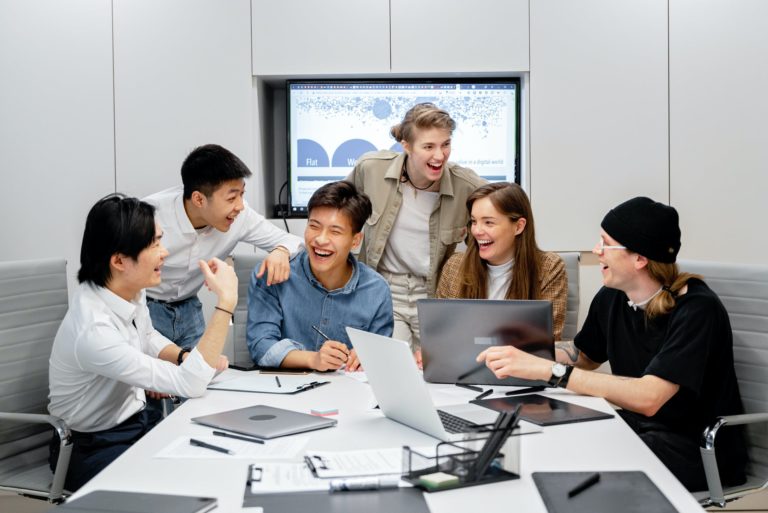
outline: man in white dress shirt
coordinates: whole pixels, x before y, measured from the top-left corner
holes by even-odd
[[[199,344],[190,351],[180,348],[153,329],[146,303],[144,288],[160,284],[163,265],[168,253],[161,242],[162,232],[155,222],[153,206],[133,198],[111,195],[98,202],[90,211],[86,222],[81,251],[81,265],[78,275],[79,285],[55,338],[49,363],[49,412],[64,419],[72,431],[73,448],[65,485],[68,490],[76,490],[121,454],[160,420],[159,411],[146,408],[145,390],[190,397],[202,396],[216,371],[226,368],[227,360],[220,355],[226,339],[231,313],[237,302],[237,278],[232,267],[216,258],[197,262],[207,285],[217,296],[218,302]],[[54,434],[51,444],[51,467],[55,467],[59,446],[59,436]]]
[[[156,219],[164,233],[163,242],[171,254],[165,261],[163,282],[147,290],[148,305],[154,328],[181,347],[188,349],[194,347],[205,329],[201,305],[197,297],[204,278],[197,265],[198,260],[207,260],[213,258],[226,259],[239,242],[249,243],[270,253],[259,268],[258,275],[266,273],[269,286],[287,280],[290,272],[289,260],[302,246],[303,240],[278,228],[248,206],[244,200],[245,180],[252,174],[245,164],[235,155],[219,145],[209,144],[197,148],[188,155],[181,168],[183,186],[172,187],[143,199],[156,208]]]

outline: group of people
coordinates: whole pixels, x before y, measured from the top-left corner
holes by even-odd
[[[182,184],[140,200],[115,193],[97,202],[86,219],[77,289],[56,337],[50,359],[50,413],[63,418],[72,430],[73,449],[65,488],[77,490],[162,419],[159,409],[146,405],[166,395],[194,398],[203,394],[213,375],[229,365],[222,352],[230,319],[238,300],[237,277],[225,260],[238,242],[247,242],[270,253],[253,272],[249,286],[246,340],[252,358],[258,366],[358,371],[361,363],[343,328],[349,326],[410,342],[417,362],[421,362],[416,302],[423,297],[551,300],[555,339],[560,340],[565,318],[567,278],[562,258],[537,247],[531,203],[522,188],[512,183],[488,183],[473,172],[449,161],[455,121],[435,104],[415,104],[390,132],[404,152],[380,151],[362,155],[346,180],[323,185],[310,198],[304,240],[282,231],[247,206],[243,198],[250,171],[234,154],[215,144],[194,149],[181,166]],[[681,243],[676,209],[646,198],[633,198],[607,213],[594,252],[599,257],[604,285],[593,300],[585,324],[573,342],[558,342],[555,363],[506,346],[491,347],[477,356],[501,379],[509,376],[549,381],[550,385],[605,398],[622,408],[620,414],[689,490],[707,487],[697,445],[703,428],[717,416],[742,412],[734,370],[730,326],[721,301],[699,277],[679,272],[675,262]],[[726,450],[717,453],[725,483],[743,482],[746,454],[739,430],[724,432]],[[204,283],[217,297],[217,305],[206,324],[197,294]],[[60,442],[55,434],[51,441],[51,466],[55,467]],[[614,375],[593,372],[604,361],[610,361]],[[459,243],[467,243],[465,252],[455,252]]]

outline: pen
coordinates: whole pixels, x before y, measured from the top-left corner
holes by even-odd
[[[374,490],[390,488],[396,488],[399,486],[400,476],[383,476],[379,477],[364,477],[337,479],[330,480],[330,489],[332,492],[361,490]]]
[[[479,400],[484,398],[492,394],[493,393],[493,389],[489,389],[476,396],[474,400]]]
[[[465,388],[474,391],[479,392],[483,392],[483,391],[482,387],[467,384],[463,383],[455,383],[455,386]]]
[[[582,482],[576,486],[568,492],[568,498],[572,498],[588,489],[600,481],[600,474],[596,472],[588,477]]]
[[[247,441],[260,444],[264,444],[264,441],[260,439],[254,438],[238,435],[228,433],[214,430],[213,435],[217,436],[230,438],[240,440]]]
[[[282,386],[278,376],[275,376],[275,379],[278,387],[281,388]]]
[[[214,445],[195,439],[191,438],[190,441],[190,445],[203,448],[227,454],[234,454],[234,452],[228,449]]]
[[[315,325],[312,325],[312,329],[316,331],[319,334],[326,340],[330,340],[330,337],[328,336]]]
[[[512,396],[526,394],[545,390],[546,387],[542,386],[533,386],[531,387],[527,387],[512,391],[506,392],[505,395],[508,396]]]

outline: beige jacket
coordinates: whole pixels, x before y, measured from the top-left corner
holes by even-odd
[[[377,269],[392,228],[402,203],[400,180],[406,154],[383,150],[364,154],[359,158],[355,167],[346,180],[352,182],[361,191],[366,193],[372,201],[373,211],[364,228],[364,240],[358,259],[373,268]],[[429,220],[430,248],[430,269],[427,284],[429,297],[435,296],[437,281],[444,262],[454,252],[456,244],[465,240],[469,216],[466,207],[466,199],[476,188],[487,182],[471,170],[449,162],[441,178],[438,203]]]

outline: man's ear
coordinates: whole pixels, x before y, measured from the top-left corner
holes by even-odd
[[[359,248],[363,240],[363,231],[356,233],[353,237],[352,243],[352,247],[351,249],[355,250]]]
[[[191,195],[190,200],[193,205],[198,208],[202,208],[206,204],[207,200],[205,195],[199,191],[193,191]]]
[[[110,267],[117,271],[124,271],[126,267],[126,261],[128,257],[126,255],[119,253],[114,253],[110,258]]]
[[[518,219],[515,231],[515,235],[520,235],[524,230],[526,226],[527,222],[526,218],[522,217]]]
[[[635,254],[635,263],[634,265],[636,270],[640,270],[647,267],[649,259],[639,254]]]

